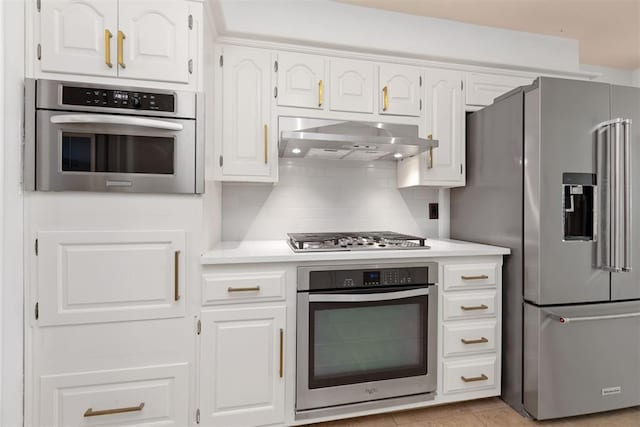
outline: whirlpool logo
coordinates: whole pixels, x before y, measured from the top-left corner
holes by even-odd
[[[378,392],[378,389],[374,387],[372,388],[365,388],[365,392],[370,395],[372,395]]]

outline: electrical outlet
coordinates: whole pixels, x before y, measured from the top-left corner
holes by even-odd
[[[429,219],[438,219],[439,214],[438,203],[429,203],[428,206],[428,213]]]

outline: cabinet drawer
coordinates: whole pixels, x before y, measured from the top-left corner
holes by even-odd
[[[202,305],[208,305],[218,303],[223,303],[244,302],[262,300],[268,301],[279,300],[283,300],[285,296],[285,271],[275,271],[273,272],[265,272],[234,274],[207,274],[203,276],[203,282]]]
[[[82,373],[42,376],[40,382],[40,425],[45,426],[66,427],[107,425],[112,426],[147,425],[180,426],[189,425],[188,397],[188,363],[139,368],[99,371]]]
[[[452,289],[467,289],[485,287],[495,287],[496,283],[496,263],[487,263],[485,264],[450,264],[444,266],[444,286],[445,290]]]
[[[487,358],[477,358],[453,362],[444,362],[443,375],[443,389],[444,393],[458,392],[478,389],[491,388],[496,386],[497,364],[497,357],[489,357]]]
[[[184,299],[186,276],[185,232],[180,231],[61,231],[59,232],[38,232],[37,279],[39,314],[39,325],[57,325],[179,317],[184,316],[185,308]]]
[[[496,291],[487,291],[483,292],[477,292],[445,294],[443,297],[443,317],[445,321],[450,320],[495,316],[496,310]]]
[[[449,356],[491,351],[496,351],[497,322],[494,320],[487,322],[474,322],[444,325],[443,330],[443,350],[444,356]]]

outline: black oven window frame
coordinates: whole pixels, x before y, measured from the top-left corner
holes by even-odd
[[[377,381],[396,379],[427,375],[428,371],[429,315],[429,300],[431,294],[391,300],[351,302],[309,302],[309,323],[308,332],[309,336],[308,353],[308,389],[315,389]],[[357,307],[374,307],[394,305],[405,305],[417,302],[420,306],[420,335],[425,344],[421,350],[420,361],[417,367],[385,370],[386,371],[351,375],[341,375],[334,378],[314,378],[315,360],[315,354],[314,347],[315,333],[314,320],[315,312],[324,309],[333,309]],[[394,292],[400,290],[396,288]]]

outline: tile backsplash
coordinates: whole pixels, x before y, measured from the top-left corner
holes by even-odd
[[[222,188],[222,241],[283,239],[287,232],[351,231],[386,230],[438,238],[438,220],[428,220],[428,203],[438,202],[438,191],[430,188],[418,188],[398,189],[396,185],[396,163],[387,161],[372,162],[315,160],[309,159],[280,159],[279,184],[223,183]]]

